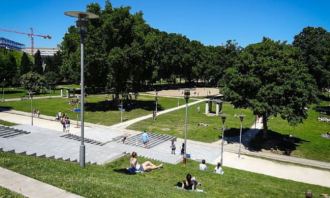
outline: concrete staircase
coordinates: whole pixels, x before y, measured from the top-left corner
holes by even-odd
[[[176,138],[176,137],[164,134],[151,133],[147,133],[149,137],[149,142],[148,142],[146,147],[145,146],[142,141],[141,135],[143,134],[142,133],[128,137],[124,142],[121,141],[123,140],[119,140],[116,142],[121,142],[128,145],[136,146],[139,147],[148,148],[149,149],[154,147],[167,141],[171,141],[171,140]]]

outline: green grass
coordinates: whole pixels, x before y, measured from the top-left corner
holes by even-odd
[[[57,160],[0,152],[0,166],[4,167],[22,174],[50,184],[82,196],[87,197],[160,197],[244,197],[303,197],[305,191],[311,190],[316,197],[322,193],[330,193],[330,189],[328,188],[291,181],[234,169],[226,167],[224,167],[225,175],[219,175],[209,172],[202,172],[197,169],[198,165],[196,162],[189,161],[186,167],[181,164],[175,165],[165,164],[164,168],[153,172],[134,175],[128,175],[115,171],[128,167],[128,156],[122,158],[105,166],[89,165],[83,169],[79,167],[79,164]],[[179,181],[182,181],[187,173],[191,173],[198,181],[202,183],[201,189],[203,189],[204,193],[191,192],[177,189],[173,186]],[[139,161],[145,161],[141,157]]]
[[[7,99],[16,98],[20,98],[26,96],[28,96],[28,94],[26,90],[22,88],[18,88],[16,87],[14,88],[5,88],[4,91],[4,98]],[[56,90],[54,91],[50,91],[50,93],[41,93],[33,96],[37,97],[44,96],[49,96],[60,95],[60,90]],[[0,100],[2,99],[3,95],[2,88],[0,90]]]
[[[0,197],[3,198],[22,198],[25,197],[21,195],[11,191],[5,188],[0,187]]]
[[[55,87],[59,89],[63,88],[67,89],[80,88],[80,85],[78,84],[70,84],[66,85],[59,85]]]
[[[106,101],[106,95],[91,95],[86,98],[86,106],[85,121],[98,124],[107,125],[111,125],[120,122],[120,112],[117,107],[110,101]],[[54,98],[52,99],[43,99],[33,100],[33,107],[40,110],[41,114],[52,116],[55,118],[56,113],[60,111],[68,114],[71,119],[75,120],[77,114],[71,111],[76,107],[69,105],[70,99],[62,98]],[[128,120],[152,113],[154,109],[155,105],[154,101],[154,97],[150,96],[146,96],[140,95],[138,99],[136,108],[123,112],[123,117]],[[21,101],[16,101],[0,103],[0,107],[6,107],[21,111],[30,112],[31,110],[30,104],[31,100],[25,100]],[[171,108],[177,106],[177,99],[166,98],[164,97],[159,97],[158,108],[159,110]],[[182,105],[184,100],[180,98],[181,103]]]
[[[9,126],[13,126],[18,124],[6,121],[0,119],[0,125]]]
[[[299,157],[330,162],[330,139],[328,139],[321,137],[321,134],[325,134],[326,132],[330,132],[330,124],[325,122],[318,121],[318,116],[325,117],[315,110],[316,105],[313,105],[308,111],[308,117],[303,123],[296,126],[291,126],[284,120],[279,117],[274,117],[269,120],[269,127],[271,130],[284,135],[291,134],[295,137],[301,139],[301,142],[297,144],[296,150],[292,151],[291,155]],[[329,106],[329,102],[323,101],[319,106]]]
[[[205,103],[203,102],[189,107],[188,112],[188,139],[196,140],[205,142],[209,142],[218,141],[222,125],[219,116],[207,116],[204,114],[205,110]],[[184,129],[185,109],[181,109],[164,115],[158,116],[156,122],[150,119],[139,122],[129,127],[130,129],[139,130],[146,130],[157,133],[163,133],[176,136],[181,138],[184,137]],[[223,113],[227,115],[226,123],[225,124],[226,128],[235,128],[228,131],[227,134],[232,133],[236,133],[240,127],[240,123],[239,118],[233,116],[236,114],[240,114],[241,112],[246,115],[246,116],[243,122],[243,127],[248,128],[252,125],[255,119],[251,111],[246,109],[234,109],[232,105],[228,103],[223,103]],[[198,126],[199,123],[203,123],[209,126]],[[200,112],[196,111],[198,106],[200,106]]]

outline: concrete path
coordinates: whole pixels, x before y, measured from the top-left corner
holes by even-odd
[[[76,195],[61,189],[48,184],[44,183],[32,178],[22,175],[6,169],[0,167],[0,186],[2,186],[10,190],[18,193],[24,196],[34,198],[81,198],[81,196]]]
[[[236,151],[226,149],[227,145],[226,143],[224,155],[224,165],[230,167],[263,174],[285,179],[288,179],[296,181],[330,187],[330,171],[322,170],[298,165],[266,160],[259,157],[252,157],[244,155],[239,159],[237,156]],[[128,152],[135,150],[139,153],[144,153],[144,156],[164,161],[178,162],[181,157],[179,154],[174,155],[170,155],[170,142],[166,142],[156,146],[151,149],[146,149],[132,146],[128,147],[125,145],[119,143],[113,144],[108,152],[124,149]],[[215,164],[219,161],[220,151],[220,142],[213,144],[206,143],[188,140],[187,145],[187,153],[191,154],[191,159],[198,161],[205,158],[208,163]],[[104,141],[108,138],[127,133],[127,130],[122,129],[118,129],[109,130],[109,127],[101,127],[91,126],[86,128],[86,137],[97,139]],[[30,118],[26,116],[7,113],[5,112],[0,112],[1,119],[18,123],[26,124],[30,123]],[[58,122],[41,119],[36,119],[34,124],[50,130],[60,131],[61,129]],[[179,153],[181,145],[183,141],[181,138],[176,143],[177,149],[177,153]],[[301,159],[300,163],[304,165],[305,159]],[[109,135],[113,133],[117,135]],[[78,152],[76,149],[76,153],[78,156]],[[78,129],[77,134],[80,133]]]
[[[124,129],[133,124],[141,121],[147,119],[152,118],[153,115],[152,114],[148,114],[150,115],[143,116],[130,120],[120,123],[110,126],[113,128],[122,129]],[[180,105],[182,106],[171,108],[166,110],[160,111],[157,114],[157,116],[171,112],[181,109],[185,108],[186,105]],[[207,99],[202,99],[197,101],[188,103],[188,106],[190,106],[207,101]]]

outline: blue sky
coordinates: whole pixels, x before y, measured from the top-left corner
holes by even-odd
[[[320,26],[330,31],[330,0],[111,0],[114,7],[130,5],[132,8],[132,12],[143,11],[145,20],[148,24],[163,31],[178,33],[185,35],[191,39],[200,41],[207,45],[219,45],[230,39],[236,40],[242,47],[252,43],[259,42],[263,36],[270,37],[276,40],[285,40],[291,43],[294,36],[301,31],[303,27],[310,26]],[[54,37],[50,40],[46,40],[39,38],[35,38],[35,46],[40,47],[54,47],[61,42],[64,34],[69,26],[74,24],[74,19],[64,16],[64,11],[73,10],[85,10],[86,5],[91,2],[99,2],[102,7],[104,6],[104,0],[79,0],[1,0],[0,13],[0,28],[28,32],[30,27],[34,28],[35,33],[44,34],[48,34]],[[0,32],[0,37],[6,37],[30,46],[30,40],[24,35]]]

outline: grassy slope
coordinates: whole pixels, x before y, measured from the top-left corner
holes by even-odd
[[[17,124],[14,123],[5,121],[0,119],[0,125],[9,126],[13,126]]]
[[[4,188],[0,187],[0,197],[3,198],[22,198],[25,197],[21,195],[16,193]]]
[[[317,118],[321,115],[314,109],[315,105],[308,110],[308,118],[301,124],[295,127],[291,126],[285,121],[279,117],[271,118],[269,122],[269,128],[272,130],[282,134],[291,134],[305,141],[300,144],[291,154],[292,155],[300,157],[318,160],[330,162],[330,140],[324,138],[320,135],[330,131],[330,123],[320,122]],[[328,105],[328,102],[322,102],[321,105],[324,106]]]
[[[135,175],[128,175],[114,171],[128,166],[128,157],[124,157],[105,166],[89,165],[85,169],[81,169],[78,164],[56,160],[26,156],[0,152],[0,166],[4,167],[72,192],[87,197],[303,197],[305,190],[311,190],[316,196],[322,193],[330,193],[330,189],[322,187],[295,182],[229,168],[224,168],[225,174],[221,176],[208,172],[202,172],[197,170],[198,163],[194,162],[189,162],[187,166],[180,165],[171,165],[165,164],[165,168],[153,172]],[[206,193],[201,193],[189,192],[177,189],[174,186],[177,182],[182,180],[188,172],[197,178],[202,184],[202,188]]]
[[[120,112],[118,111],[118,107],[114,107],[109,103],[104,100],[106,100],[105,95],[100,95],[96,96],[88,96],[86,99],[86,106],[85,121],[95,123],[106,125],[111,125],[120,122]],[[56,117],[55,116],[58,111],[67,113],[71,119],[76,120],[76,114],[71,109],[75,108],[68,104],[70,100],[63,98],[58,98],[56,99],[42,99],[34,100],[33,103],[34,108],[39,109],[41,113],[47,115]],[[148,96],[138,96],[139,103],[139,107],[123,113],[123,118],[131,119],[152,113],[154,106],[154,97]],[[30,100],[23,100],[25,101],[20,101],[0,103],[0,107],[11,107],[17,110],[28,112],[31,112],[30,105]],[[159,98],[159,102],[158,109],[166,109],[177,106],[177,99],[165,98]],[[182,98],[181,103],[184,102]]]
[[[219,139],[220,129],[222,126],[220,118],[217,116],[207,116],[204,114],[205,110],[205,103],[201,103],[196,105],[189,107],[188,112],[188,139],[197,140],[207,142],[211,142],[215,141]],[[179,137],[183,137],[185,112],[185,109],[181,109],[170,113],[159,116],[155,122],[151,119],[145,120],[135,124],[129,127],[130,129],[141,130],[146,129],[153,132],[160,133],[164,133],[172,135]],[[234,109],[233,106],[228,103],[224,103],[223,108],[223,112],[228,116],[225,124],[227,128],[235,128],[239,129],[240,125],[239,119],[233,116],[236,114],[240,114],[241,112],[246,115],[245,119],[243,123],[243,127],[248,128],[252,125],[255,119],[251,111],[244,109]],[[209,125],[205,127],[203,126],[198,126],[198,123],[204,123]],[[197,112],[197,107],[200,106],[200,112]]]

